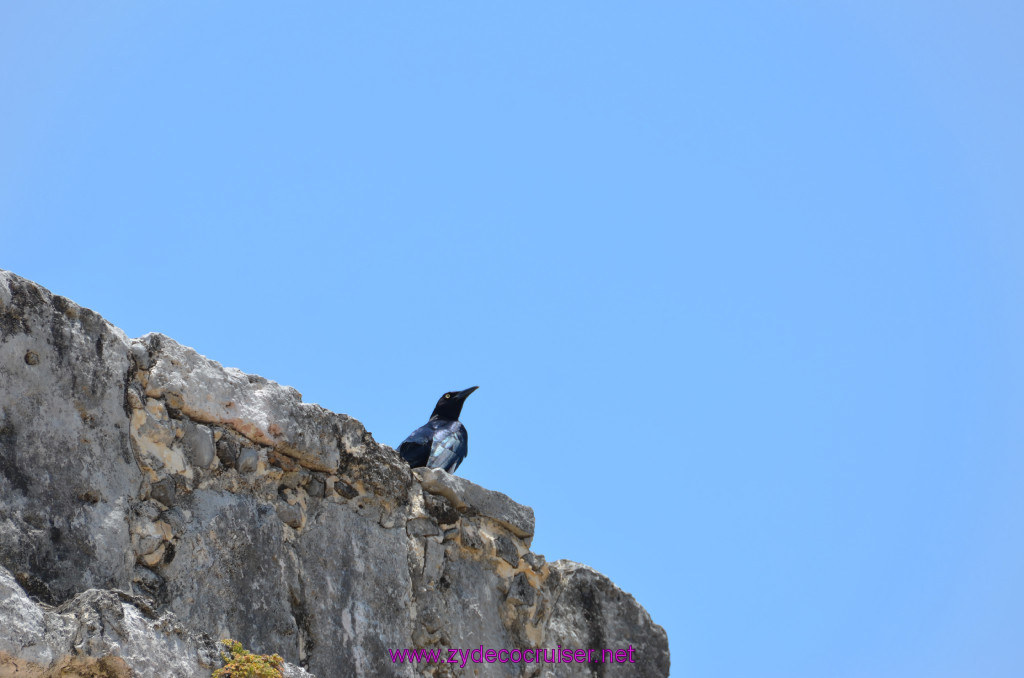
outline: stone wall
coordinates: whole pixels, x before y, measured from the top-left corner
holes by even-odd
[[[178,658],[173,676],[207,676],[217,660],[212,638],[233,637],[257,652],[275,652],[317,676],[477,675],[500,676],[596,675],[667,676],[669,661],[666,634],[631,597],[594,570],[568,561],[549,563],[529,550],[534,528],[533,510],[502,495],[441,471],[410,469],[391,448],[378,444],[356,419],[303,402],[297,390],[223,366],[160,334],[131,339],[96,314],[15,275],[0,270],[0,583],[9,605],[0,607],[0,678],[6,662],[26,662],[49,672],[70,661],[123,662],[137,676],[166,676],[130,650],[144,642]],[[477,648],[635,647],[634,664],[572,664],[500,663],[469,665],[391,663],[389,648]],[[131,618],[132,624],[82,622],[102,602],[108,618]],[[30,643],[9,629],[34,628]]]

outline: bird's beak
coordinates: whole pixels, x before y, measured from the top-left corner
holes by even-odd
[[[474,386],[460,392],[459,393],[459,398],[464,400],[466,398],[473,392],[479,388],[478,386]]]

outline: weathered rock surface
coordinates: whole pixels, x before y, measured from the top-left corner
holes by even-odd
[[[533,512],[504,495],[436,470],[411,470],[390,448],[378,444],[355,419],[303,402],[297,390],[223,366],[159,334],[131,340],[96,314],[15,275],[0,270],[0,567],[0,669],[12,675],[207,676],[218,661],[212,638],[234,637],[256,652],[277,653],[316,676],[494,675],[499,676],[667,676],[669,659],[666,635],[634,600],[593,569],[566,561],[550,563],[529,550],[534,528]],[[388,650],[411,648],[490,648],[634,648],[634,663],[579,664],[515,663],[393,663]]]
[[[90,589],[78,595],[58,608],[45,608],[31,600],[4,567],[0,569],[0,676],[86,678],[189,678],[209,675],[212,669],[221,664],[219,649],[209,636],[193,634],[170,613],[157,614],[144,599],[121,591]],[[308,673],[298,667],[288,665],[286,674],[295,678],[309,677]]]

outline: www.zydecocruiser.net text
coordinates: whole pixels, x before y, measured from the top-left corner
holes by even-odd
[[[631,645],[626,649],[572,649],[559,647],[551,649],[540,648],[486,649],[482,646],[475,648],[388,649],[392,663],[442,663],[459,664],[462,669],[469,663],[636,663],[635,650]]]

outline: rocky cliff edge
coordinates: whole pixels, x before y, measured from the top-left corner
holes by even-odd
[[[391,448],[378,444],[357,420],[302,401],[297,390],[219,364],[157,333],[133,340],[95,313],[9,272],[0,271],[0,676],[207,677],[221,663],[214,639],[232,637],[256,652],[278,653],[288,661],[287,676],[668,676],[669,656],[666,634],[636,601],[595,570],[567,560],[549,563],[529,550],[535,522],[532,509],[443,471],[409,469]],[[393,663],[389,649],[445,648],[480,648],[633,648],[632,663],[469,662],[465,663]]]

